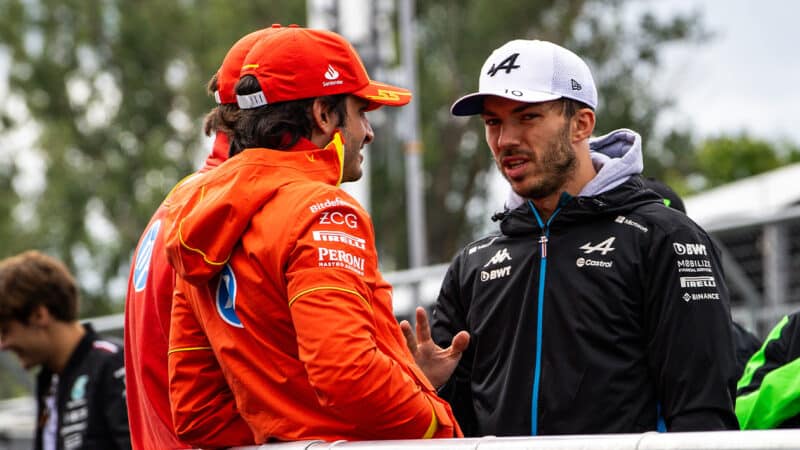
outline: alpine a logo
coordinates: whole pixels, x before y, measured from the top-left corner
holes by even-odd
[[[591,254],[595,252],[600,252],[604,256],[608,253],[616,250],[612,246],[615,240],[613,236],[595,245],[593,245],[591,241],[587,243],[580,247],[584,254]]]
[[[236,303],[237,285],[235,276],[230,264],[226,264],[223,269],[220,275],[218,285],[216,291],[216,305],[217,311],[222,320],[232,326],[240,328],[244,328],[242,323],[235,311]]]
[[[514,53],[503,60],[499,65],[495,64],[492,64],[492,67],[488,70],[487,74],[492,77],[494,77],[498,71],[505,70],[506,74],[510,74],[512,70],[522,67],[516,63],[516,59],[519,57],[519,53]]]
[[[498,251],[495,255],[493,255],[491,259],[485,263],[483,267],[487,267],[491,265],[496,265],[512,259],[509,254],[507,248],[502,248],[504,249]]]
[[[147,231],[136,253],[134,274],[133,275],[133,283],[135,292],[140,292],[145,288],[150,267],[154,244],[160,230],[161,220],[156,220]]]

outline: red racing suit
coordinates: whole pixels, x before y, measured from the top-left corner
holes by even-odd
[[[190,430],[179,420],[173,421],[170,410],[168,388],[167,351],[175,273],[166,260],[164,249],[164,219],[168,206],[180,202],[180,187],[190,184],[226,159],[228,151],[228,138],[220,132],[216,138],[213,149],[202,168],[195,174],[182,181],[168,196],[152,217],[138,244],[130,274],[125,308],[124,345],[127,403],[132,445],[134,449],[156,450],[197,447],[212,447],[226,445],[246,445],[254,443],[251,431],[238,414],[230,392],[210,349],[205,352],[195,352],[195,366],[204,368],[194,376],[194,397],[204,408],[195,408],[192,421],[203,429]],[[203,336],[197,336],[196,347],[209,347]],[[183,320],[182,326],[187,329],[192,325]]]
[[[410,354],[392,309],[391,288],[379,273],[372,224],[368,213],[340,187],[343,148],[339,134],[324,150],[303,139],[291,150],[248,149],[221,165],[198,184],[192,197],[168,213],[167,254],[178,275],[170,340],[170,398],[176,411],[191,411],[194,395],[190,381],[199,372],[193,361],[193,342],[183,342],[187,334],[175,319],[176,312],[193,312],[204,329],[244,417],[254,431],[257,442],[319,439],[328,441],[349,440],[408,439],[462,436],[448,403],[440,399]]]

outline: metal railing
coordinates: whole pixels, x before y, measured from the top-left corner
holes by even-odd
[[[800,430],[768,430],[766,431],[731,431],[709,432],[621,434],[546,436],[532,437],[498,437],[488,436],[479,438],[418,440],[374,441],[362,441],[358,442],[340,441],[335,442],[309,441],[274,444],[266,444],[259,446],[239,447],[235,450],[362,450],[366,449],[383,450],[544,450],[652,450],[660,449],[689,450],[755,450],[800,449]]]

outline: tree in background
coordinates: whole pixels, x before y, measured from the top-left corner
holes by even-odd
[[[712,188],[729,182],[748,177],[772,170],[791,163],[800,161],[800,148],[793,144],[787,142],[779,143],[772,143],[751,137],[744,133],[737,136],[722,136],[705,140],[699,146],[696,153],[696,172],[695,177],[700,181],[695,189],[700,190]]]

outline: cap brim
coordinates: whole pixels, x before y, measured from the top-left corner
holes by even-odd
[[[403,106],[409,103],[412,97],[412,93],[406,89],[376,81],[370,80],[369,84],[363,88],[351,94],[368,100],[370,103],[367,109],[370,110],[376,109],[381,106]]]
[[[457,116],[466,116],[482,114],[485,96],[496,96],[526,103],[536,103],[550,101],[558,99],[562,97],[561,95],[532,91],[506,89],[501,92],[478,92],[466,95],[455,101],[451,107],[451,114]]]

